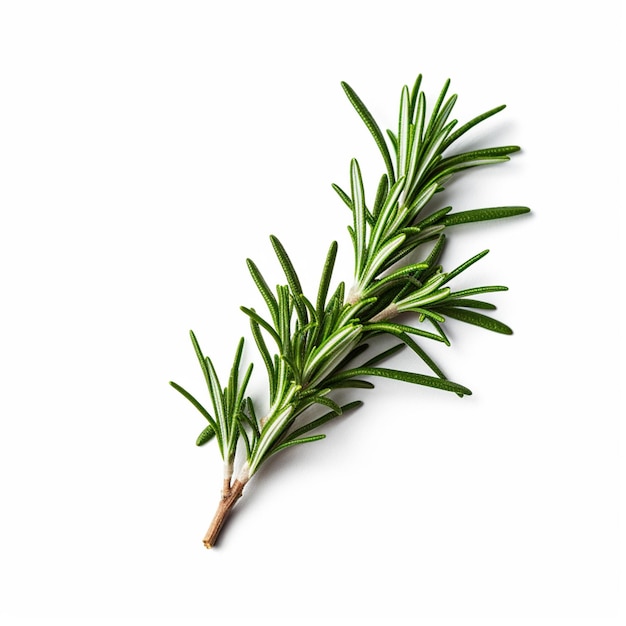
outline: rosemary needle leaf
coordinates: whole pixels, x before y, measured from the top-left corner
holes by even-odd
[[[489,310],[496,310],[496,306],[488,302],[473,299],[465,298],[447,298],[445,301],[445,306],[450,307],[460,307],[480,309]]]
[[[375,220],[379,213],[388,195],[389,189],[389,183],[387,175],[383,174],[379,183],[376,194],[372,210],[372,216]]]
[[[289,433],[288,438],[291,439],[297,438],[304,434],[313,430],[336,418],[340,415],[345,415],[349,411],[361,407],[364,403],[361,401],[353,401],[341,406],[342,411],[339,415],[336,411],[331,411]]]
[[[391,323],[386,331],[387,332],[397,337],[402,341],[425,362],[431,370],[441,378],[446,378],[442,371],[427,353],[406,333],[400,330],[395,329]],[[436,335],[432,335],[432,338],[442,341],[444,340]]]
[[[433,107],[430,120],[428,126],[428,134],[432,135],[433,130],[435,126],[436,120],[440,110],[441,106],[446,95],[451,82],[450,79],[447,79],[444,84],[436,102]]]
[[[506,107],[506,105],[502,105],[489,110],[489,111],[477,116],[462,126],[449,136],[442,146],[442,150],[444,150],[468,131],[476,125],[501,111]]]
[[[296,445],[298,445],[316,441],[324,439],[327,435],[321,434],[303,438],[290,440],[279,445],[270,451],[268,456],[286,448]]]
[[[485,293],[491,293],[496,292],[507,291],[509,287],[498,285],[494,285],[492,286],[486,286],[471,288],[466,289],[450,293],[450,297],[454,298],[469,295],[475,295]],[[445,307],[445,301],[441,304]]]
[[[489,250],[484,250],[468,260],[447,274],[445,280],[441,283],[442,285],[449,282],[452,279],[460,274],[472,265],[481,259],[489,253]]]
[[[210,381],[208,372],[203,354],[195,335],[193,331],[190,331],[190,336],[194,349],[202,370],[208,387],[210,388]]]
[[[520,150],[520,146],[502,146],[470,151],[458,154],[441,160],[437,167],[437,172],[445,170],[448,167],[470,162],[478,161],[483,159],[488,160],[495,158],[507,156]]]
[[[372,389],[376,386],[374,384],[368,381],[357,379],[348,379],[350,380],[341,381],[333,386],[334,389],[343,388],[353,388],[368,389]]]
[[[465,224],[473,222],[497,219],[515,216],[527,213],[531,210],[527,207],[521,206],[508,206],[506,207],[497,207],[477,209],[453,213],[446,216],[439,222],[446,226],[450,226],[460,224]]]
[[[282,345],[281,339],[276,330],[253,309],[242,306],[241,310],[253,320],[268,332],[276,342],[279,347],[283,346]]]
[[[410,106],[411,116],[413,117],[418,96],[421,92],[420,93],[420,88],[422,79],[422,75],[420,73],[417,77],[411,90],[410,99]]]
[[[326,304],[326,300],[331,279],[334,268],[338,247],[337,241],[333,241],[328,251],[320,281],[316,303],[316,309],[318,317],[321,317]]]
[[[399,336],[401,333],[417,335],[426,338],[442,342],[444,341],[440,335],[426,331],[407,325],[390,322],[376,322],[376,323],[368,323],[365,329],[369,331],[378,331],[385,332]]]
[[[336,415],[340,415],[342,412],[341,406],[326,396],[319,395],[311,398],[311,402],[315,404],[319,404],[331,409]]]
[[[350,173],[351,179],[351,189],[354,218],[354,229],[356,245],[356,258],[355,260],[357,273],[361,271],[363,267],[365,256],[366,219],[365,212],[366,214],[363,184],[362,178],[359,166],[357,161],[354,158],[351,163]]]
[[[196,446],[201,446],[205,444],[211,440],[215,435],[215,431],[211,425],[207,425],[207,427],[201,432],[196,441]]]
[[[503,323],[485,315],[469,310],[451,307],[442,307],[437,309],[443,314],[454,319],[478,326],[499,333],[509,335],[513,334],[512,329]]]
[[[301,285],[293,265],[284,247],[277,237],[271,234],[270,238],[272,245],[281,265],[293,294],[298,294],[302,293]]]
[[[337,185],[333,183],[332,187],[336,192],[342,200],[348,207],[348,208],[352,210],[352,201],[349,195],[342,189]]]
[[[398,147],[398,141],[396,136],[392,130],[388,129],[386,131],[395,152],[396,151],[397,153]]]
[[[349,100],[361,118],[372,135],[383,157],[389,178],[392,185],[395,180],[393,167],[390,155],[383,135],[378,125],[370,112],[356,93],[346,82],[342,82],[341,84]]]
[[[452,209],[454,207],[450,206],[441,209],[437,211],[431,215],[423,219],[416,223],[416,227],[417,226],[421,228],[428,225],[435,224],[442,218],[446,216]]]
[[[270,384],[270,392],[273,393],[273,382],[275,378],[275,374],[272,359],[264,339],[260,331],[260,328],[258,322],[251,318],[250,320],[250,324],[253,337],[266,367]]]
[[[405,343],[401,343],[395,345],[388,349],[381,352],[370,359],[360,367],[368,367],[373,366],[389,358],[399,352],[405,349]]]
[[[258,289],[266,303],[274,321],[276,323],[278,311],[278,305],[275,297],[261,273],[255,264],[251,259],[247,259],[247,265],[251,275]]]
[[[195,397],[178,384],[170,380],[170,385],[175,389],[197,408],[197,409],[207,420],[212,427],[216,429],[216,423],[213,417],[209,413],[195,398]]]
[[[349,378],[356,375],[368,375],[386,378],[409,383],[436,388],[443,390],[465,395],[471,395],[471,391],[467,388],[461,385],[445,379],[430,376],[401,370],[373,367],[360,367],[343,372],[334,378],[339,381],[345,377]]]

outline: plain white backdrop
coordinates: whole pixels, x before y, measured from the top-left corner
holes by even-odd
[[[624,23],[617,2],[446,2],[191,2],[184,1],[24,2],[0,3],[0,246],[1,274],[0,375],[0,623],[10,625],[226,624],[616,625],[620,622],[620,501],[624,505],[619,459],[620,421],[623,415],[620,333],[624,313],[620,247],[624,205],[619,127]],[[221,462],[214,447],[194,447],[204,420],[167,383],[172,379],[201,395],[203,382],[187,334],[191,327],[223,372],[237,341],[249,328],[238,306],[259,304],[244,261],[252,256],[272,283],[282,280],[267,237],[279,235],[311,292],[331,239],[339,240],[340,256],[335,280],[350,280],[349,214],[329,185],[348,186],[349,159],[359,157],[370,198],[382,169],[374,143],[343,94],[339,81],[349,81],[385,128],[395,126],[400,89],[421,71],[431,103],[449,76],[460,122],[503,102],[509,108],[471,133],[465,145],[520,144],[524,150],[508,164],[459,177],[447,196],[457,210],[511,204],[529,205],[533,215],[455,231],[445,261],[449,268],[487,247],[492,252],[463,279],[469,284],[505,283],[511,291],[491,298],[516,333],[509,338],[459,324],[451,326],[452,347],[433,351],[449,376],[474,390],[470,398],[380,381],[361,410],[327,427],[327,440],[284,453],[254,477],[215,550],[207,552],[200,542],[219,498]],[[245,355],[258,361],[254,391],[264,393],[260,362],[251,348]],[[394,366],[419,367],[403,355]]]

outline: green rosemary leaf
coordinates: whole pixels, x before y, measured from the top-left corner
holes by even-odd
[[[311,404],[319,404],[325,406],[330,409],[338,415],[340,415],[342,412],[341,406],[334,401],[330,398],[322,395],[318,395],[311,398]]]
[[[411,146],[410,145],[409,93],[408,89],[405,85],[402,90],[401,97],[398,131],[398,146],[397,165],[398,177],[407,176],[407,164]]]
[[[347,206],[351,210],[353,209],[351,197],[337,185],[333,183],[332,187]]]
[[[445,246],[446,241],[446,237],[444,234],[440,234],[437,238],[436,242],[431,251],[425,262],[430,268],[435,268],[439,262],[442,253]]]
[[[413,118],[415,110],[416,103],[419,95],[421,94],[420,89],[422,79],[422,75],[420,73],[417,77],[411,90],[410,99],[410,110],[411,118]]]
[[[301,368],[297,364],[290,354],[282,354],[281,359],[285,362],[288,367],[290,374],[294,381],[298,384],[302,384]]]
[[[430,253],[424,262],[429,268],[425,270],[418,270],[413,276],[416,280],[419,279],[423,283],[425,282],[440,269],[437,265],[445,246],[446,238],[442,232],[437,237],[434,245]],[[410,294],[413,289],[413,285],[409,283],[400,290],[394,299],[396,301],[402,300]]]
[[[365,124],[372,135],[383,157],[389,178],[392,184],[395,180],[393,166],[389,152],[383,135],[378,125],[367,108],[356,93],[346,82],[342,82],[341,84],[349,100]]]
[[[299,439],[290,440],[284,443],[277,446],[271,450],[269,454],[274,454],[279,451],[292,446],[297,445],[303,444],[320,440],[325,438],[326,435],[322,434]]]
[[[380,247],[374,256],[369,259],[363,271],[363,276],[359,281],[362,286],[369,284],[379,274],[389,266],[389,259],[393,252],[406,240],[406,235],[401,233],[383,244]]]
[[[475,161],[445,167],[441,167],[441,161],[429,171],[428,182],[435,182],[441,186],[455,174],[473,168],[507,162],[511,159],[507,156],[505,157],[497,157],[480,159]]]
[[[386,378],[439,389],[465,395],[471,395],[471,391],[467,388],[461,385],[448,380],[406,371],[374,367],[361,367],[342,372],[332,379],[334,381],[361,375],[368,375]]]
[[[361,407],[364,403],[361,401],[353,401],[341,406],[341,413],[339,414],[334,411],[331,411],[319,417],[291,432],[288,436],[288,440],[298,438],[302,435],[323,425],[341,415],[345,415],[349,411]]]
[[[196,399],[192,395],[179,385],[171,380],[170,385],[175,389],[196,407],[209,423],[209,425],[213,430],[216,436],[219,452],[223,458],[225,453],[223,440],[216,421]]]
[[[265,365],[268,374],[268,378],[270,397],[273,396],[275,380],[275,373],[272,359],[264,339],[260,330],[259,324],[252,318],[250,318],[251,331],[257,347]]]
[[[241,439],[243,439],[246,452],[246,459],[250,459],[252,451],[252,445],[249,437],[244,427],[240,423],[238,430],[239,435]]]
[[[201,367],[208,388],[210,388],[210,383],[208,371],[206,365],[203,354],[196,337],[193,331],[190,330],[190,336],[194,350]]]
[[[425,132],[424,128],[426,109],[426,100],[422,91],[419,95],[417,103],[417,109],[415,113],[415,126],[414,143],[417,147],[413,150],[418,157],[424,142],[424,136]]]
[[[473,299],[459,298],[449,298],[445,300],[445,306],[472,308],[488,310],[496,310],[496,306],[490,303]]]
[[[216,429],[216,423],[213,417],[209,413],[195,398],[195,397],[178,384],[170,380],[170,385],[185,397],[205,418],[214,429]]]
[[[252,400],[248,397],[245,401],[245,405],[247,413],[243,413],[245,419],[252,429],[253,433],[253,438],[257,438],[260,436],[260,432],[258,424],[258,421]]]
[[[388,195],[389,191],[389,183],[387,175],[383,174],[380,180],[377,190],[372,210],[372,215],[373,219],[377,218],[384,203]]]
[[[293,293],[298,294],[302,293],[301,285],[294,267],[284,247],[277,237],[271,234],[270,238],[272,245],[286,277],[289,285]]]
[[[205,444],[215,437],[215,431],[211,425],[207,425],[206,427],[200,434],[197,438],[196,443],[197,446],[201,446]]]
[[[226,412],[224,404],[224,397],[221,385],[216,371],[210,358],[205,356],[205,360],[208,370],[210,383],[209,390],[213,406],[216,414],[218,429],[225,441],[227,440],[229,431]]]
[[[376,332],[382,332],[394,334],[398,336],[403,333],[410,334],[437,341],[445,342],[442,336],[407,325],[393,322],[378,322],[374,323],[367,323],[364,328],[367,332],[373,331]]]
[[[397,137],[393,131],[389,129],[386,130],[386,131],[391,143],[395,153],[397,154],[398,148],[398,141]]]
[[[519,146],[502,146],[476,150],[466,152],[454,155],[443,159],[438,166],[438,169],[444,169],[447,167],[456,165],[485,159],[489,160],[495,158],[507,156],[520,150]]]
[[[474,118],[465,124],[463,125],[452,134],[451,134],[443,145],[442,149],[443,151],[469,130],[481,122],[496,114],[506,108],[506,105],[501,105],[490,110]]]
[[[267,305],[275,324],[277,322],[278,305],[274,295],[258,268],[251,259],[247,259],[247,265],[254,282]]]
[[[235,406],[235,395],[239,382],[238,383],[239,371],[244,345],[244,338],[242,337],[239,342],[234,357],[229,378],[228,386],[229,404],[231,407]]]
[[[406,180],[403,176],[397,182],[392,185],[384,204],[377,218],[377,222],[370,235],[368,249],[371,254],[377,250],[381,241],[384,237],[388,225],[396,209],[396,205],[404,188]]]
[[[326,306],[323,321],[321,336],[325,337],[332,333],[335,328],[336,330],[336,322],[343,309],[345,292],[345,282],[340,282],[335,291],[329,300]]]
[[[505,207],[495,207],[478,209],[449,214],[441,221],[444,225],[449,226],[460,224],[465,224],[473,222],[504,218],[524,214],[530,211],[529,207],[519,206],[507,206]]]
[[[431,141],[435,137],[439,135],[447,121],[457,99],[457,95],[452,95],[447,101],[446,103],[438,114],[436,119],[427,133],[427,141]],[[447,125],[451,127],[456,125],[456,120]]]
[[[363,291],[362,296],[364,298],[368,298],[372,295],[376,294],[380,294],[382,290],[388,283],[407,280],[410,280],[412,275],[413,275],[420,270],[428,268],[425,263],[416,263],[397,270],[377,281],[373,283],[371,287]]]
[[[430,225],[435,224],[448,214],[452,210],[453,206],[448,206],[437,211],[425,218],[416,223],[417,227],[422,227]]]
[[[488,254],[489,250],[485,250],[471,258],[447,274],[446,278],[442,284],[444,284],[448,282],[452,279],[460,274],[472,265],[481,259]]]
[[[509,335],[513,333],[512,329],[503,323],[499,321],[471,310],[449,307],[442,307],[437,309],[443,314],[454,319],[481,327],[499,333]]]
[[[243,306],[239,308],[247,315],[268,332],[272,337],[275,341],[278,347],[281,348],[282,346],[280,337],[276,330],[253,309],[252,309]]]
[[[366,343],[358,343],[337,366],[337,370],[344,369],[347,364],[365,352],[370,346]]]
[[[234,410],[238,413],[244,401],[245,390],[246,390],[248,384],[253,370],[254,364],[250,363],[245,373],[241,382],[238,387],[238,391],[235,399]]]
[[[441,323],[445,322],[445,318],[437,312],[419,307],[410,310],[419,315],[421,319],[427,319]]]
[[[372,389],[375,387],[371,382],[363,380],[355,379],[348,379],[350,380],[341,381],[334,385],[332,389],[347,388]]]
[[[457,121],[453,121],[443,128],[438,134],[434,136],[430,144],[425,149],[424,156],[420,160],[421,163],[418,170],[412,178],[411,186],[407,189],[407,202],[410,204],[413,198],[413,194],[417,191],[424,175],[438,164],[441,159],[441,147],[446,138]]]
[[[360,367],[372,367],[381,362],[387,359],[401,351],[405,349],[405,344],[401,343],[393,346],[381,352],[370,359]]]
[[[362,330],[362,326],[359,324],[353,324],[341,328],[328,338],[310,354],[304,367],[303,376],[304,381],[305,380],[322,378],[322,373],[338,365],[341,360],[351,351]]]
[[[384,331],[397,337],[402,341],[425,362],[428,367],[441,378],[446,378],[441,370],[428,354],[406,333],[402,330],[397,330],[393,324],[380,324],[387,329]],[[441,341],[441,338],[431,334],[431,338]]]
[[[494,292],[507,291],[509,287],[503,286],[496,285],[492,286],[486,286],[466,289],[450,293],[451,298],[467,296],[468,295],[476,295],[484,293],[490,293]]]
[[[440,323],[437,321],[433,319],[429,319],[429,321],[433,326],[438,333],[442,338],[444,342],[447,346],[448,346],[452,345],[448,338]]]
[[[291,357],[291,323],[293,307],[293,300],[290,296],[289,287],[277,285],[278,303],[278,325],[277,330],[279,334],[280,338],[281,354],[288,357]]]
[[[357,160],[353,159],[350,166],[351,189],[354,219],[354,231],[356,239],[356,248],[355,263],[357,275],[362,270],[365,259],[366,250],[365,249],[366,225],[364,192],[362,179],[360,170]]]
[[[436,131],[435,129],[438,116],[444,99],[446,95],[451,81],[447,79],[444,84],[436,102],[433,107],[430,119],[427,127],[426,134],[426,139],[430,139],[434,135]]]

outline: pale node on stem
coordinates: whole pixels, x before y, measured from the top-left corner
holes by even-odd
[[[382,311],[370,319],[372,323],[384,321],[391,318],[395,317],[398,313],[398,308],[395,303],[391,303]]]
[[[245,485],[250,478],[250,470],[248,462],[246,461],[241,468],[237,477],[238,481]]]
[[[359,302],[362,297],[362,293],[358,285],[354,284],[350,289],[346,301],[347,304],[353,305]]]

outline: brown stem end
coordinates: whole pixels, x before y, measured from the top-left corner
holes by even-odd
[[[208,549],[213,547],[226,519],[232,508],[241,496],[245,483],[236,479],[229,490],[224,489],[223,494],[210,526],[203,540],[204,545]]]

